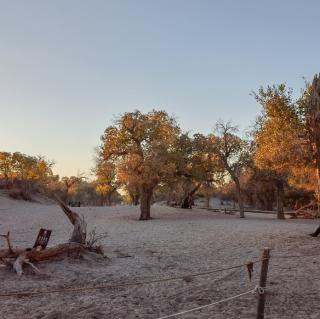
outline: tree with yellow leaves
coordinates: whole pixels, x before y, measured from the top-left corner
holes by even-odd
[[[98,158],[96,162],[96,169],[95,167],[96,179],[95,183],[96,185],[96,191],[100,196],[100,203],[102,207],[106,201],[107,205],[111,206],[111,199],[113,194],[115,193],[119,186],[119,182],[116,178],[116,172],[114,163],[107,161],[103,161],[102,159]]]
[[[176,159],[175,161],[177,169],[178,177],[186,182],[186,190],[181,205],[182,208],[191,208],[192,198],[197,191],[201,189],[206,192],[212,189],[213,185],[218,183],[223,179],[224,168],[216,152],[210,136],[207,136],[197,133],[191,139],[185,134],[181,136],[179,145],[176,149]]]
[[[266,89],[260,88],[259,92],[254,94],[255,98],[262,107],[262,114],[257,119],[255,129],[253,133],[255,144],[254,163],[258,168],[268,170],[275,183],[277,196],[277,215],[279,219],[284,219],[284,211],[283,207],[284,199],[284,189],[289,177],[293,172],[301,163],[306,152],[305,148],[306,146],[303,131],[304,129],[298,111],[297,104],[293,102],[291,90],[287,88],[284,83],[279,85],[267,86]]]
[[[100,157],[101,160],[115,165],[117,177],[119,181],[133,182],[139,187],[141,196],[141,209],[140,220],[147,220],[151,218],[150,211],[152,197],[154,189],[168,174],[172,174],[174,169],[174,165],[171,160],[171,156],[172,148],[180,132],[180,130],[175,120],[163,111],[154,111],[144,114],[138,111],[124,113],[113,125],[108,127],[101,138]]]
[[[245,218],[244,209],[244,202],[242,188],[240,183],[240,179],[242,172],[245,167],[249,165],[251,159],[250,154],[250,146],[248,142],[236,135],[237,127],[233,126],[229,121],[228,123],[218,122],[216,125],[216,130],[217,134],[211,134],[210,138],[214,151],[225,170],[229,175],[234,183],[236,187],[240,214],[240,218]]]
[[[38,188],[44,187],[49,178],[52,177],[52,168],[55,162],[48,160],[42,156],[31,156],[23,154],[19,152],[10,153],[8,152],[0,152],[0,179],[4,179],[6,187],[9,188],[13,186],[20,188],[27,194]]]
[[[316,170],[317,186],[318,216],[320,212],[320,75],[315,75],[315,76],[311,84],[307,84],[306,88],[299,102],[300,109],[302,112],[310,148],[313,160],[313,166]],[[320,235],[320,227],[311,235],[316,236]]]

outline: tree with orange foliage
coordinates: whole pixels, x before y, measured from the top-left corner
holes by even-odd
[[[230,122],[227,123],[219,122],[216,125],[217,135],[212,134],[210,137],[211,142],[215,152],[222,165],[231,178],[234,183],[236,187],[239,207],[240,215],[241,219],[245,217],[244,212],[244,203],[242,190],[240,182],[240,177],[242,172],[245,167],[249,165],[250,161],[250,146],[247,142],[236,135],[237,129],[234,125],[233,127]]]
[[[284,220],[284,211],[283,207],[284,197],[284,187],[293,171],[301,164],[306,153],[306,148],[303,125],[299,116],[298,111],[297,104],[293,102],[291,90],[286,87],[284,83],[279,85],[267,86],[267,89],[260,88],[259,92],[254,94],[255,98],[262,106],[262,114],[258,118],[256,122],[256,127],[253,133],[255,144],[254,162],[257,167],[261,169],[269,170],[275,183],[277,196],[277,217]]]
[[[31,156],[23,154],[19,152],[10,153],[8,152],[0,152],[0,178],[5,180],[6,187],[12,186],[14,184],[19,184],[23,186],[25,192],[27,193],[31,192],[35,188],[42,186],[47,182],[48,178],[52,176],[52,168],[55,162],[47,160],[44,156]]]
[[[101,138],[102,144],[100,148],[100,157],[102,161],[114,164],[116,168],[117,180],[129,183],[133,182],[139,187],[141,196],[141,209],[140,220],[147,220],[151,218],[150,211],[152,197],[154,189],[168,174],[172,174],[175,165],[171,162],[171,156],[172,148],[176,140],[180,133],[180,129],[173,118],[163,111],[154,111],[144,114],[138,111],[124,113],[113,125],[108,127]]]
[[[319,216],[320,210],[320,75],[315,75],[315,76],[311,84],[307,84],[307,86],[300,100],[300,104],[299,105],[305,120],[305,125],[309,142],[311,152],[313,159],[313,165],[316,169],[317,183],[318,212]],[[320,226],[312,235],[315,237],[320,234]]]
[[[116,172],[114,163],[106,161],[101,161],[98,157],[95,170],[96,176],[96,182],[95,180],[96,188],[95,186],[96,191],[100,196],[100,203],[102,207],[107,200],[107,205],[111,206],[111,199],[113,194],[115,193],[119,186],[119,183],[116,178]]]
[[[180,158],[181,154],[180,152],[176,158],[177,167],[179,167],[180,176],[189,181],[192,187],[184,194],[184,198],[181,204],[181,208],[191,208],[190,201],[192,202],[192,198],[197,191],[201,188],[208,192],[211,187],[215,184],[221,182],[224,173],[224,169],[223,165],[215,151],[215,147],[210,136],[206,136],[198,133],[189,138],[189,143],[184,142],[185,148],[184,147],[185,155]],[[185,165],[181,165],[181,159]]]

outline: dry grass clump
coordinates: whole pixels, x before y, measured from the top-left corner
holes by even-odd
[[[88,239],[86,242],[86,246],[88,249],[88,250],[96,253],[102,255],[104,255],[103,247],[101,243],[101,240],[107,237],[107,232],[101,233],[102,234],[97,234],[96,229],[95,227],[88,235]]]

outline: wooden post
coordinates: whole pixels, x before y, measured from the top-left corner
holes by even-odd
[[[258,296],[257,315],[256,319],[264,319],[264,313],[266,296],[265,289],[267,281],[267,277],[269,261],[270,257],[270,249],[268,248],[264,248],[262,256],[262,263],[261,267],[260,278],[259,287],[264,288],[264,292],[262,293],[258,292]]]

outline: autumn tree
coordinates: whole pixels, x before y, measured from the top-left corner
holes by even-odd
[[[90,206],[97,205],[101,205],[101,196],[98,192],[97,194],[97,188],[96,190],[97,185],[95,181],[92,181],[82,180],[77,186],[74,193],[72,195],[72,201],[81,203],[81,206],[90,205]]]
[[[61,178],[61,181],[64,186],[65,192],[64,196],[63,196],[65,201],[69,201],[71,196],[71,193],[76,191],[76,187],[86,178],[80,174],[81,175],[75,176],[65,176]]]
[[[305,113],[306,117],[306,125],[312,149],[312,153],[314,158],[317,170],[318,177],[320,182],[320,76],[316,75],[313,80],[312,84],[310,88],[310,92],[307,100]]]
[[[266,89],[260,88],[259,92],[254,94],[255,98],[262,107],[262,112],[256,122],[256,127],[253,134],[255,142],[254,164],[261,169],[269,170],[270,176],[274,181],[276,187],[277,201],[277,215],[279,219],[284,219],[284,211],[283,207],[284,199],[284,188],[290,175],[296,167],[300,165],[303,157],[305,156],[305,145],[303,135],[300,134],[304,131],[300,120],[296,103],[292,99],[292,92],[283,84],[266,87]]]
[[[181,204],[182,208],[186,208],[190,207],[189,201],[192,200],[193,195],[201,188],[205,191],[209,191],[215,183],[221,181],[223,173],[223,166],[216,153],[211,139],[207,136],[197,133],[191,139],[186,135],[182,137],[182,145],[181,142],[177,151],[177,156],[175,161],[177,168],[178,177],[186,181],[188,186],[185,193]]]
[[[224,168],[231,178],[235,184],[236,188],[240,214],[241,219],[245,217],[244,212],[244,206],[243,195],[240,181],[240,177],[243,169],[245,167],[249,164],[250,160],[250,145],[246,141],[242,139],[236,134],[238,129],[229,122],[228,123],[218,122],[216,125],[216,135],[212,134],[210,138],[212,145],[217,156],[221,162]]]
[[[151,201],[154,189],[167,175],[172,173],[173,165],[170,160],[170,154],[172,150],[172,146],[180,133],[180,129],[174,119],[165,112],[152,110],[151,112],[144,114],[139,111],[124,113],[120,118],[116,120],[114,125],[108,127],[101,138],[102,144],[100,150],[100,156],[103,161],[112,163],[116,166],[117,178],[123,181],[129,181],[133,178],[140,189],[141,199],[141,211],[140,220],[147,220],[151,218],[150,213]]]
[[[138,206],[140,202],[141,192],[141,181],[138,175],[128,175],[123,171],[125,170],[121,168],[119,169],[118,180],[119,184],[121,185],[123,190],[128,194],[128,198],[130,203],[135,206]]]
[[[320,209],[320,148],[320,76],[316,75],[311,83],[307,83],[302,95],[298,102],[300,114],[302,115],[302,119],[304,123],[306,135],[309,143],[309,149],[312,156],[312,165],[315,169],[317,178],[317,184],[318,208],[318,212]]]
[[[0,176],[5,180],[5,184],[7,188],[9,185],[9,181],[12,177],[13,173],[12,168],[12,154],[8,152],[0,152]]]
[[[320,75],[315,75],[315,76],[311,84],[307,83],[306,87],[299,102],[300,111],[302,112],[310,148],[310,152],[312,155],[313,161],[313,165],[316,171],[317,183],[318,210],[318,215],[320,211]],[[320,233],[320,226],[312,235],[317,237]]]
[[[55,162],[48,160],[42,156],[31,156],[23,154],[19,152],[10,153],[8,152],[0,152],[0,177],[5,179],[6,186],[8,187],[10,183],[12,184],[17,183],[21,184],[26,192],[32,191],[33,188],[40,186],[46,183],[47,179],[52,175],[52,168]]]
[[[244,191],[246,198],[246,203],[258,209],[272,211],[275,200],[275,192],[274,181],[272,177],[272,172],[267,169],[260,169],[253,165],[250,165],[242,174],[240,182]]]
[[[192,153],[192,140],[190,136],[186,133],[181,133],[174,142],[172,149],[173,150],[170,154],[170,160],[174,165],[174,170],[172,175],[166,175],[167,179],[164,181],[168,188],[167,204],[170,205],[173,203],[181,205],[188,192],[189,192],[193,185],[191,180],[192,176],[190,169],[190,165]]]
[[[100,196],[101,201],[100,203],[102,207],[107,200],[107,205],[111,206],[112,202],[112,195],[115,193],[119,186],[119,183],[116,176],[115,164],[109,161],[104,161],[98,158],[96,164],[95,175],[96,173],[96,191]]]

